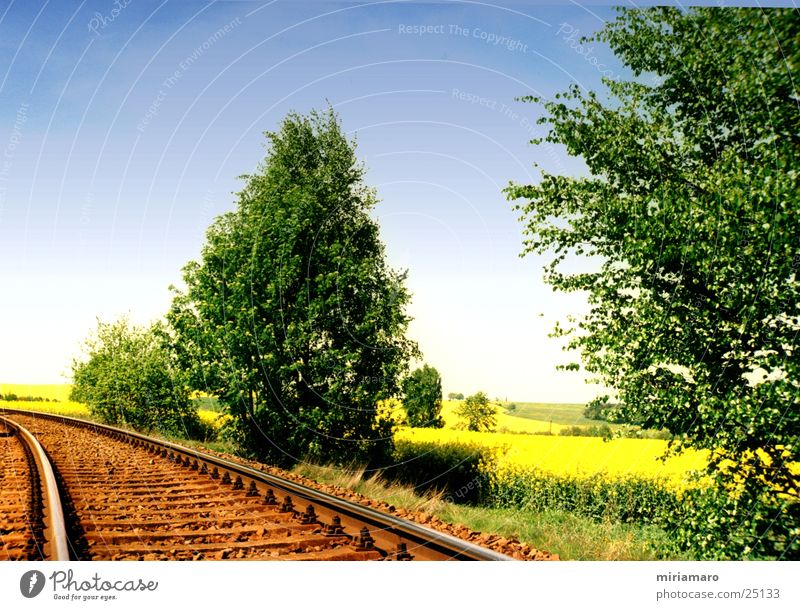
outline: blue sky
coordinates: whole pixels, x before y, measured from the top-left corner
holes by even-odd
[[[625,76],[607,48],[575,49],[577,38],[598,28],[615,13],[609,7],[526,3],[437,2],[153,2],[142,0],[67,2],[28,0],[0,3],[0,273],[3,291],[0,325],[0,381],[58,383],[98,316],[107,320],[126,313],[140,323],[159,317],[169,305],[168,284],[179,282],[181,266],[199,254],[205,230],[215,216],[232,208],[239,175],[253,171],[264,156],[264,131],[274,129],[286,113],[334,105],[346,130],[357,137],[359,154],[382,201],[376,212],[392,265],[409,269],[409,286],[414,295],[412,332],[427,360],[441,371],[446,391],[482,391],[512,400],[585,402],[599,392],[578,374],[556,372],[555,365],[566,360],[558,341],[546,337],[556,319],[586,310],[582,296],[554,294],[542,281],[542,258],[520,258],[522,225],[500,190],[511,181],[535,181],[534,161],[549,171],[579,174],[583,166],[558,147],[531,147],[540,110],[513,98],[532,93],[548,97],[573,83],[599,90],[601,73]]]

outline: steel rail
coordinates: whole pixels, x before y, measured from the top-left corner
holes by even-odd
[[[256,469],[206,453],[139,433],[91,421],[51,414],[13,409],[2,409],[5,413],[39,417],[94,430],[117,440],[122,440],[201,472],[206,472],[213,478],[239,489],[247,488],[249,493],[261,496],[276,504],[282,501],[280,509],[322,524],[323,530],[331,535],[349,535],[357,547],[366,550],[378,550],[387,559],[514,561],[511,557],[420,525]]]
[[[27,449],[34,462],[36,469],[36,478],[41,487],[43,524],[44,528],[43,534],[45,541],[43,551],[45,560],[66,561],[70,560],[63,509],[61,503],[58,486],[52,466],[44,450],[39,442],[25,427],[14,421],[0,415],[0,422],[15,431],[19,440]]]

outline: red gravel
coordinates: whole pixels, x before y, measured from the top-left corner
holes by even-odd
[[[39,545],[42,534],[42,523],[37,518],[34,488],[35,481],[32,474],[32,465],[19,439],[0,422],[0,488],[0,560],[37,560],[41,558]]]

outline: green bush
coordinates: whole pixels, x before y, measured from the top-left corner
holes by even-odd
[[[401,440],[396,442],[394,453],[394,464],[384,469],[382,474],[389,480],[414,486],[421,491],[439,491],[445,493],[448,501],[460,504],[467,503],[474,504],[481,501],[487,489],[488,473],[494,469],[494,455],[491,450],[481,446],[454,442],[450,443],[418,442]]]
[[[688,490],[682,495],[680,509],[669,515],[665,528],[680,547],[691,550],[701,560],[742,560],[747,559],[800,560],[800,502],[794,497],[766,494],[750,480],[735,494],[725,489],[726,481],[715,480],[713,485]]]
[[[140,327],[130,324],[126,317],[112,323],[98,322],[97,330],[85,343],[85,359],[72,361],[73,385],[70,399],[87,404],[91,413],[105,423],[129,425],[139,430],[171,434],[180,434],[191,438],[201,434],[198,415],[190,403],[188,391],[183,372],[177,367],[170,351],[166,348],[162,331],[158,326]]]

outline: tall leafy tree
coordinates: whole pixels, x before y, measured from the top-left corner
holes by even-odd
[[[247,176],[235,210],[219,217],[208,230],[201,258],[184,268],[185,292],[176,291],[169,319],[176,332],[176,349],[185,365],[192,369],[195,385],[218,396],[231,413],[235,438],[251,453],[283,464],[302,458],[338,462],[379,460],[391,450],[392,421],[378,411],[378,402],[399,394],[399,380],[406,373],[409,359],[419,353],[415,344],[404,336],[410,319],[404,312],[410,297],[404,285],[405,273],[388,268],[377,222],[369,215],[376,202],[376,192],[364,184],[364,168],[356,158],[354,143],[346,138],[333,111],[288,115],[276,132],[267,133],[268,153],[257,173]]]
[[[440,428],[444,426],[444,422],[440,415],[442,406],[442,387],[440,373],[434,368],[425,363],[421,368],[416,369],[403,381],[403,406],[406,412],[408,424],[413,427],[429,427]]]
[[[654,8],[624,11],[593,38],[608,43],[634,77],[627,81],[605,81],[607,96],[583,91],[577,86],[543,103],[549,133],[545,139],[584,159],[591,175],[580,178],[543,173],[537,185],[512,185],[506,190],[523,214],[527,253],[554,253],[545,278],[559,290],[587,292],[591,310],[576,326],[557,328],[581,354],[584,367],[617,392],[624,417],[648,427],[667,428],[679,438],[674,448],[691,447],[712,450],[709,470],[715,486],[690,497],[689,512],[675,525],[678,536],[705,557],[798,557],[798,462],[800,458],[800,228],[800,116],[798,86],[800,15],[795,10]],[[571,255],[594,257],[581,272],[565,271],[559,264]]]
[[[192,436],[198,431],[200,426],[196,410],[190,405],[187,379],[164,340],[164,332],[160,326],[140,327],[132,324],[124,317],[112,323],[98,322],[97,330],[85,341],[83,356],[72,362],[73,384],[71,399],[87,404],[91,413],[107,423],[131,425],[139,429],[181,434]]]
[[[465,421],[462,422],[463,427],[470,431],[493,431],[497,424],[496,416],[497,412],[495,406],[491,404],[485,392],[480,391],[475,394],[467,397],[463,402],[456,407],[456,414]]]

